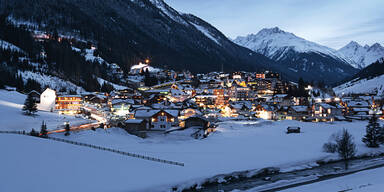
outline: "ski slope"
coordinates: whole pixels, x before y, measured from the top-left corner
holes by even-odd
[[[375,77],[371,79],[367,79],[353,80],[341,85],[336,87],[333,89],[337,95],[350,94],[360,94],[371,93],[379,95],[383,95],[384,93],[384,75],[380,75],[382,76]]]

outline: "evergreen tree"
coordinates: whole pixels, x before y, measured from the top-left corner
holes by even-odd
[[[26,99],[24,103],[24,105],[22,109],[26,115],[35,115],[33,114],[37,112],[37,106],[34,99],[33,98],[31,94],[28,94]]]
[[[382,129],[377,121],[377,118],[375,114],[374,114],[369,121],[368,125],[366,127],[366,134],[362,139],[363,142],[369,147],[374,148],[379,147],[379,142],[383,137],[383,133]]]
[[[101,92],[109,93],[114,90],[114,87],[110,84],[106,82],[103,82],[102,86],[101,87]]]
[[[355,156],[356,152],[356,146],[353,141],[353,136],[345,129],[344,128],[340,136],[336,139],[337,147],[337,151],[339,155],[343,160],[345,164],[345,169],[348,169],[349,161],[351,159]]]
[[[46,124],[45,124],[43,120],[41,127],[40,134],[41,137],[47,137],[48,135],[47,136],[48,133]]]
[[[70,127],[69,123],[66,123],[65,128],[65,136],[69,136],[70,134]]]

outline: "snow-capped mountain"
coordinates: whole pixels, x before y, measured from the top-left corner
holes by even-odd
[[[267,28],[263,29],[256,34],[251,34],[247,36],[243,37],[237,37],[234,42],[242,46],[244,46],[256,52],[260,53],[269,57],[275,60],[280,60],[284,58],[284,55],[287,51],[292,50],[301,53],[305,53],[314,52],[328,55],[341,60],[345,60],[344,56],[339,53],[335,50],[304,39],[293,34],[282,30],[277,27],[272,28]]]
[[[290,70],[292,77],[302,77],[307,80],[311,80],[328,79],[327,83],[332,83],[354,74],[357,70],[352,67],[349,60],[335,50],[304,39],[293,34],[282,30],[277,27],[273,28],[263,29],[256,34],[251,34],[244,37],[238,37],[233,41],[237,44],[248,48],[256,52],[264,55],[278,62],[282,68],[286,67]]]
[[[376,43],[371,46],[368,45],[362,46],[358,43],[354,41],[351,41],[351,42],[342,48],[337,51],[342,54],[343,54],[345,58],[347,58],[352,61],[352,65],[356,68],[362,69],[363,68],[371,64],[379,59],[384,57],[384,47],[382,46],[378,43]]]

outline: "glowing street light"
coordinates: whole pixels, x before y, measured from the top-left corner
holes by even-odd
[[[150,63],[150,60],[149,59],[145,59],[145,63],[148,64]]]

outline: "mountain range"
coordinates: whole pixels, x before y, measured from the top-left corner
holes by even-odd
[[[271,28],[263,29],[256,34],[251,34],[245,37],[238,37],[233,41],[240,45],[248,48],[256,52],[264,55],[278,63],[279,66],[289,69],[291,73],[290,76],[302,77],[307,80],[320,80],[322,79],[328,83],[334,83],[357,72],[358,70],[351,66],[350,61],[340,53],[335,50],[304,39],[296,36],[292,33],[286,32],[277,27]],[[337,76],[333,74],[338,74]]]
[[[240,36],[233,40],[236,43],[240,45],[262,54],[276,61],[284,60],[289,51],[293,51],[299,53],[316,53],[330,56],[337,60],[350,64],[353,68],[362,69],[367,66],[384,57],[384,47],[377,43],[376,43],[371,46],[367,45],[363,46],[354,41],[351,42],[338,50],[333,49],[307,40],[303,38],[299,37],[292,33],[286,32],[277,27],[273,28],[267,28],[263,29],[256,34],[251,34],[244,37]]]
[[[375,62],[379,59],[384,57],[384,47],[382,46],[378,43],[376,43],[371,46],[368,45],[362,46],[356,42],[355,41],[351,41],[351,42],[342,48],[337,51],[340,53],[352,63],[350,64],[356,68],[361,69],[362,69]]]

